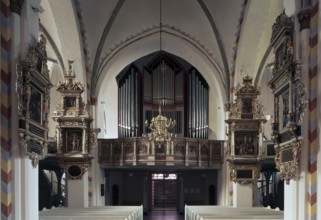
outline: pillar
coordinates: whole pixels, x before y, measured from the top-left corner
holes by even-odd
[[[317,46],[318,48],[317,57],[318,55],[318,61],[317,65],[318,75],[317,79],[318,79],[317,85],[318,85],[317,91],[318,97],[321,97],[321,80],[320,73],[321,61],[320,57],[321,53],[321,41],[320,37],[321,25],[321,1],[316,1],[319,3],[313,6],[314,8],[318,7],[316,10],[319,12],[314,15],[314,27],[312,28],[316,28],[319,37],[318,38]],[[319,149],[317,155],[317,166],[316,164],[317,169],[314,171],[318,173],[316,182],[317,182],[316,187],[319,192],[320,192],[321,186],[321,175],[319,169],[320,171],[321,165],[321,153],[320,149],[321,143],[320,144],[321,138],[320,140],[321,134],[320,126],[321,120],[320,121],[321,112],[321,108],[318,108],[318,117],[317,115],[319,128],[318,131],[318,139],[317,137]],[[317,197],[316,202],[316,210],[320,210],[321,208],[321,195],[319,194],[315,197]],[[319,211],[318,220],[320,220],[321,219],[321,215]],[[319,106],[320,106],[320,99],[317,101]]]
[[[92,154],[94,158],[92,160],[91,165],[88,171],[91,178],[88,179],[89,183],[89,191],[88,193],[92,195],[89,199],[89,206],[104,206],[105,204],[105,192],[101,192],[107,188],[105,179],[104,175],[104,171],[100,166],[98,160],[99,162],[99,157],[98,144],[94,146],[92,146],[92,149],[90,153]],[[95,105],[91,105],[91,109],[92,115],[93,118],[97,118],[98,110],[97,106]],[[93,122],[93,126],[97,128],[98,128],[98,120],[94,120]]]
[[[11,85],[11,94],[10,98],[11,106],[11,149],[13,157],[12,170],[12,192],[14,205],[12,208],[12,219],[19,220],[31,219],[35,220],[39,220],[39,213],[38,209],[39,205],[39,185],[38,174],[39,164],[37,167],[33,167],[30,159],[25,154],[24,149],[20,146],[18,134],[18,114],[17,109],[16,84],[16,63],[25,58],[30,45],[34,45],[38,38],[39,22],[40,0],[29,1],[31,0],[20,1],[10,1],[10,7],[12,12],[11,19],[12,24],[11,55],[11,77],[10,81]]]
[[[253,207],[253,183],[248,184],[244,185],[237,182],[235,183],[233,183],[233,206],[236,207]]]
[[[316,190],[313,185],[310,178],[308,164],[309,152],[308,148],[309,144],[309,109],[306,109],[305,112],[302,126],[303,140],[301,149],[300,166],[296,179],[291,180],[289,184],[284,183],[284,219],[298,220],[303,219],[312,219],[307,216],[309,207],[307,200],[309,200],[309,196],[312,191]],[[294,53],[296,57],[299,57],[302,67],[302,76],[303,82],[309,94],[309,47],[310,25],[310,11],[309,7],[301,9],[299,5],[294,5],[297,12],[297,16],[293,15],[298,20],[295,24],[295,28],[294,37],[296,39],[294,43]]]
[[[70,207],[85,208],[89,206],[88,200],[89,202],[88,193],[88,172],[85,172],[81,179],[73,180],[68,179],[67,186],[67,195],[68,207]]]

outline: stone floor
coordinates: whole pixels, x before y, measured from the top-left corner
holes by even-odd
[[[144,215],[144,220],[184,220],[184,216],[183,214],[179,214],[179,212],[175,211],[152,211]]]

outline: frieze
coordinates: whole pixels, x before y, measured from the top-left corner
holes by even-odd
[[[259,123],[237,123],[239,124],[235,124],[234,128],[238,130],[255,130],[259,129],[260,125]]]
[[[159,146],[148,141],[146,145],[143,137],[141,138],[134,138],[129,141],[126,139],[102,139],[98,140],[99,163],[103,166],[111,166],[115,167],[122,166],[136,166],[137,164],[149,166],[161,163],[169,162],[172,164],[180,165],[184,164],[187,166],[217,166],[223,163],[223,154],[222,156],[224,142],[220,141],[187,139],[183,138],[176,138],[170,145],[170,150],[166,150],[165,145]],[[136,157],[132,156],[136,145]],[[203,161],[198,165],[197,161]]]

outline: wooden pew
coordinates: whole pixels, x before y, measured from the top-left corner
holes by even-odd
[[[282,220],[284,219],[284,215],[283,211],[278,211],[265,208],[257,207],[241,207],[239,208],[223,206],[189,206],[185,205],[185,220],[210,220],[233,219],[260,219],[258,220],[268,219],[272,220],[275,219]]]
[[[100,207],[78,208],[60,208],[48,210],[44,210],[39,213],[39,219],[42,220],[82,220],[86,219],[95,220],[143,220],[143,206],[103,206],[105,207]]]

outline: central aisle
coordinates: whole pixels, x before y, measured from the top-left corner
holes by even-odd
[[[175,211],[152,211],[144,215],[144,220],[184,220],[184,216],[183,214],[179,214],[179,212]]]

